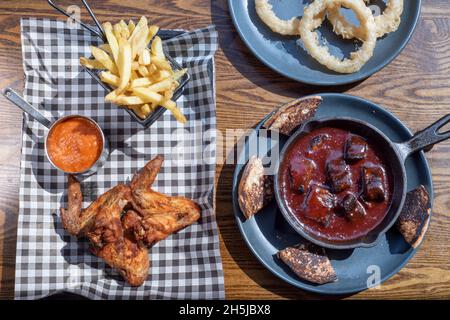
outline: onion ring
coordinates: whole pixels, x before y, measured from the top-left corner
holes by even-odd
[[[377,39],[388,33],[396,31],[400,25],[402,12],[403,12],[403,0],[389,0],[385,9],[381,15],[374,17],[376,26],[376,33]],[[355,38],[361,40],[363,32],[360,27],[357,27],[348,22],[340,12],[340,6],[335,5],[329,9],[327,18],[333,26],[333,30],[336,34],[340,35],[345,39],[350,39]],[[371,0],[363,0],[367,2]]]
[[[300,19],[295,17],[288,20],[284,20],[277,17],[273,10],[272,6],[268,0],[255,0],[255,7],[257,14],[262,21],[274,32],[282,35],[297,36],[299,35],[298,29],[299,27]],[[320,26],[323,21],[325,17],[325,11],[318,16],[314,20],[315,25]]]
[[[363,0],[316,0],[305,8],[303,17],[300,22],[299,27],[299,32],[305,48],[309,54],[321,64],[334,71],[341,73],[351,73],[356,72],[361,69],[364,64],[372,57],[376,42],[376,25],[371,10],[364,4]],[[314,17],[325,11],[330,7],[334,6],[334,3],[353,10],[361,23],[361,27],[364,32],[362,35],[363,44],[359,50],[351,53],[349,59],[340,60],[336,57],[331,55],[327,47],[320,45],[317,33],[313,31],[317,28],[314,23]]]

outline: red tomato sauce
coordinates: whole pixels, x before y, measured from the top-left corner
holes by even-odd
[[[341,242],[361,238],[376,227],[385,217],[390,206],[392,195],[392,177],[386,171],[386,164],[374,146],[367,141],[364,158],[356,161],[351,161],[344,160],[346,142],[350,135],[354,137],[355,135],[348,131],[337,128],[326,127],[315,130],[297,139],[287,152],[280,166],[279,184],[281,196],[286,202],[288,208],[296,217],[308,233],[314,235],[318,238],[332,242]],[[385,174],[380,181],[384,182],[384,200],[379,199],[368,201],[364,194],[363,167],[373,167],[380,168],[378,172],[384,172]],[[330,179],[328,165],[331,159],[338,159],[343,165],[345,162],[349,175],[345,190],[333,189]],[[365,212],[359,215],[342,214],[341,210],[344,197],[349,194],[355,195]],[[318,190],[322,190],[326,197],[318,199]],[[316,137],[325,137],[322,141]],[[310,174],[311,180],[306,179]],[[311,141],[320,142],[316,144]]]
[[[103,141],[101,132],[93,122],[85,118],[79,117],[73,117],[62,121],[56,124],[50,132],[47,138],[47,150],[49,157],[55,166],[66,172],[73,173],[82,172],[92,167],[99,158],[103,148]]]

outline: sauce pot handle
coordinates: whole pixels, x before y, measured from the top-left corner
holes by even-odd
[[[440,142],[450,138],[450,129],[445,132],[438,132],[443,126],[450,122],[450,114],[446,115],[428,127],[422,130],[417,132],[411,139],[405,142],[397,144],[397,148],[398,147],[404,159],[405,159],[410,155],[415,152],[422,150],[426,152],[430,151],[434,145]]]
[[[5,88],[3,91],[3,95],[10,101],[25,112],[27,113],[37,121],[46,127],[49,128],[52,126],[52,122],[49,120],[43,115],[37,109],[27,102],[27,101],[11,88]]]

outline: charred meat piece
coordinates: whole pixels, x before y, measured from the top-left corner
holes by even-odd
[[[351,172],[349,167],[343,159],[339,157],[335,157],[327,160],[326,166],[327,178],[330,185],[334,193],[339,193],[351,187],[352,181],[352,177]]]
[[[270,176],[264,175],[264,168],[261,159],[256,156],[252,156],[249,160],[244,170],[239,184],[238,193],[238,199],[240,207],[246,218],[248,219],[258,212],[272,200],[273,196],[273,182]]]
[[[357,135],[350,135],[347,139],[345,143],[344,150],[344,159],[347,161],[351,162],[355,162],[363,159],[367,156],[368,145],[365,139]]]
[[[330,216],[333,211],[335,204],[335,199],[334,195],[325,188],[321,186],[315,184],[310,186],[309,190],[304,200],[303,207],[303,211],[306,217],[310,219],[318,222],[325,226],[329,223]]]
[[[396,223],[396,227],[400,231],[404,238],[413,248],[417,248],[423,240],[426,231],[428,227],[431,215],[431,203],[427,189],[422,185],[407,193],[404,206]]]
[[[385,170],[381,166],[369,164],[363,167],[362,172],[363,170],[362,177],[363,181],[364,199],[368,201],[381,202],[386,199],[386,186],[385,188],[386,175]]]
[[[317,246],[310,243],[303,244],[293,247],[288,247],[278,252],[278,257],[300,278],[316,284],[323,284],[336,281],[338,279],[335,271],[323,248]]]
[[[363,206],[358,200],[356,196],[352,193],[347,193],[342,200],[339,205],[340,209],[344,214],[346,218],[350,221],[355,221],[355,220],[363,218],[366,214],[366,212]]]
[[[309,144],[309,147],[308,152],[311,153],[316,151],[322,148],[324,148],[325,144],[326,141],[330,139],[330,136],[327,134],[318,134],[312,138]]]
[[[307,158],[302,157],[297,161],[292,161],[290,164],[289,171],[290,177],[294,191],[300,194],[302,194],[306,192],[314,176],[314,172],[316,168],[315,162]]]
[[[299,126],[310,119],[315,115],[316,111],[323,99],[319,96],[311,96],[308,97],[297,99],[282,106],[264,123],[264,127],[270,130],[276,130],[285,135],[289,135]]]

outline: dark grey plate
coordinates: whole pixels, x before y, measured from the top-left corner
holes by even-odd
[[[379,279],[383,282],[398,272],[412,257],[416,251],[407,244],[397,230],[391,229],[383,236],[378,245],[370,248],[359,248],[352,250],[326,250],[339,279],[337,282],[323,285],[315,285],[300,279],[275,256],[277,251],[286,247],[299,243],[302,239],[283,218],[274,201],[251,219],[246,221],[239,207],[237,200],[237,194],[238,184],[241,172],[250,155],[257,152],[262,157],[267,155],[267,150],[275,146],[267,137],[256,130],[248,139],[238,154],[233,183],[233,206],[237,224],[248,246],[264,266],[281,279],[299,288],[323,294],[348,294],[364,290],[368,288],[367,284],[368,278],[379,270]],[[395,142],[406,140],[412,136],[407,127],[395,116],[379,106],[366,100],[352,96],[333,93],[329,94],[321,94],[323,101],[319,108],[315,118],[339,116],[344,117],[350,117],[366,121],[382,131]],[[406,162],[408,191],[421,184],[425,186],[433,200],[433,190],[430,170],[423,152],[412,155]],[[249,145],[257,141],[258,151],[251,151]],[[281,150],[285,140],[280,140],[279,150]],[[256,128],[261,128],[262,120]]]
[[[242,39],[259,60],[277,72],[289,78],[305,83],[317,85],[342,85],[358,81],[367,78],[391,62],[402,50],[408,42],[414,31],[420,15],[421,0],[404,0],[404,10],[402,16],[402,21],[398,30],[378,40],[373,56],[360,71],[352,74],[340,74],[330,70],[318,63],[306,53],[298,37],[281,36],[271,31],[257,16],[254,6],[254,0],[228,0],[229,8],[234,24]],[[331,53],[339,57],[348,56],[349,52],[355,51],[355,42],[351,40],[344,40],[333,33],[329,24],[326,20],[318,30],[327,41]],[[304,6],[311,2],[310,0],[268,0],[273,4],[274,10],[280,18],[287,19],[302,14]],[[383,9],[386,1],[377,0],[372,3]],[[356,21],[353,13],[345,11],[345,16],[351,21]]]

